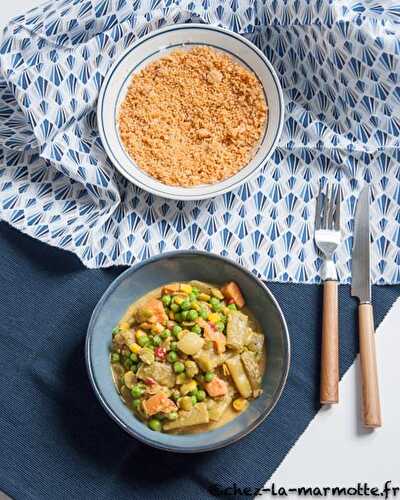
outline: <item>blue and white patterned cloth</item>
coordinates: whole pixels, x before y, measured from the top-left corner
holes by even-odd
[[[263,1],[174,0],[53,0],[13,20],[7,27],[0,49],[1,76],[0,85],[0,218],[38,239],[76,253],[88,268],[134,263],[159,252],[194,247],[230,256],[271,281],[319,282],[320,262],[312,240],[315,197],[321,178],[340,181],[344,195],[343,214],[343,241],[337,254],[340,277],[344,283],[350,280],[353,219],[357,194],[365,181],[372,184],[373,278],[376,283],[400,283],[400,150],[400,5],[387,1],[298,0],[291,2],[275,0],[264,5]],[[233,192],[208,201],[182,203],[157,198],[134,187],[117,174],[106,157],[97,133],[95,105],[102,80],[115,58],[137,38],[163,25],[191,21],[214,23],[243,34],[259,46],[274,65],[282,83],[286,106],[286,120],[280,144],[268,165],[250,183]]]

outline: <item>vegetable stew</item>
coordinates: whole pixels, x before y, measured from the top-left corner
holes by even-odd
[[[184,283],[171,283],[149,293],[131,305],[112,333],[110,360],[114,382],[122,399],[133,411],[137,417],[155,431],[177,433],[203,432],[221,426],[234,418],[247,408],[250,401],[261,394],[261,382],[265,367],[264,335],[260,331],[258,324],[246,307],[244,298],[238,285],[232,281],[221,287],[196,281]]]

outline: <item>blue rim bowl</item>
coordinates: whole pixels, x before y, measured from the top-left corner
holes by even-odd
[[[101,86],[97,107],[97,119],[100,138],[107,155],[115,167],[124,177],[144,190],[165,198],[188,201],[211,198],[233,190],[256,175],[272,155],[279,142],[284,122],[284,101],[282,88],[278,77],[273,67],[264,54],[250,41],[243,36],[220,27],[207,24],[187,23],[166,26],[139,38],[120,55],[108,71]],[[118,111],[125,96],[133,74],[141,70],[149,63],[178,48],[188,48],[192,46],[207,46],[229,55],[237,62],[255,74],[261,84],[268,107],[268,118],[264,132],[252,158],[237,173],[226,179],[215,183],[187,187],[166,185],[162,183],[142,170],[130,156],[121,142],[117,124]]]
[[[263,422],[273,409],[281,395],[287,379],[290,362],[290,342],[287,326],[282,312],[274,296],[264,284],[254,275],[243,267],[224,257],[199,251],[179,251],[162,254],[140,263],[122,273],[108,288],[95,308],[89,324],[85,347],[86,364],[91,384],[101,404],[110,417],[132,436],[151,446],[165,450],[186,453],[203,452],[223,447],[242,438]],[[267,365],[262,384],[263,394],[249,405],[248,409],[233,420],[221,427],[211,431],[197,434],[176,435],[154,432],[136,418],[133,413],[121,400],[113,383],[109,361],[110,333],[130,304],[148,292],[166,283],[176,281],[187,281],[193,279],[218,284],[233,280],[240,285],[248,306],[259,322],[266,337]]]

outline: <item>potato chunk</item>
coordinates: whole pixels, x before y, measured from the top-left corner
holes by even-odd
[[[156,361],[151,365],[147,365],[142,364],[136,374],[138,379],[144,380],[148,378],[152,378],[158,383],[167,387],[172,388],[175,384],[176,378],[171,365],[165,363],[161,363]]]
[[[211,349],[207,349],[203,348],[197,354],[192,357],[197,363],[201,370],[206,371],[211,371],[218,366],[224,363],[231,354],[227,353],[218,354],[214,352],[214,348],[212,346]]]
[[[231,404],[233,396],[232,395],[233,390],[228,390],[228,393],[222,397],[214,399],[210,398],[207,402],[210,420],[214,421],[218,421],[229,406]]]
[[[252,333],[248,339],[247,342],[248,349],[258,354],[262,353],[264,341],[264,335],[260,333],[252,332]]]
[[[138,355],[140,359],[144,363],[150,366],[153,362],[154,364],[155,356],[153,350],[147,347],[142,347],[144,348],[141,348],[138,354]]]
[[[247,335],[247,329],[248,317],[240,312],[238,311],[230,311],[228,315],[228,320],[226,329],[227,333],[227,346],[238,351],[242,350],[244,346]]]
[[[192,332],[188,332],[178,341],[177,346],[179,350],[188,355],[194,355],[199,352],[202,348],[204,344],[204,339],[197,334]]]
[[[237,355],[225,361],[227,366],[230,372],[232,378],[238,390],[242,397],[247,398],[251,397],[252,393],[252,389],[239,355]]]
[[[168,431],[187,427],[195,425],[204,424],[209,422],[209,415],[206,403],[201,402],[193,406],[191,410],[187,411],[179,410],[179,415],[177,419],[173,421],[166,422],[163,427],[163,430]]]
[[[130,329],[132,330],[128,330],[121,333],[121,336],[123,337],[125,345],[129,346],[135,342],[135,334],[134,330]]]
[[[260,386],[261,380],[261,373],[258,362],[257,362],[255,354],[249,351],[244,351],[241,355],[241,359],[246,373],[250,382],[250,384],[253,390],[257,390]]]
[[[201,291],[199,292],[208,293],[210,289],[210,285],[201,281],[195,280],[191,280],[190,283],[192,286],[197,288]]]

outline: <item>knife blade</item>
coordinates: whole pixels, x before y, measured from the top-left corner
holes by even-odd
[[[352,261],[352,281],[351,294],[359,299],[358,313],[359,317],[359,337],[363,411],[362,415],[364,426],[368,428],[376,428],[382,425],[379,391],[377,363],[376,357],[374,327],[373,308],[371,301],[370,251],[370,222],[369,185],[366,185],[360,193],[356,209],[355,220],[355,228]]]
[[[369,185],[367,184],[360,193],[356,209],[355,220],[355,232],[352,256],[352,278],[351,295],[357,297],[361,303],[371,303],[371,289],[370,266],[370,228],[369,221],[370,217],[369,194]]]

